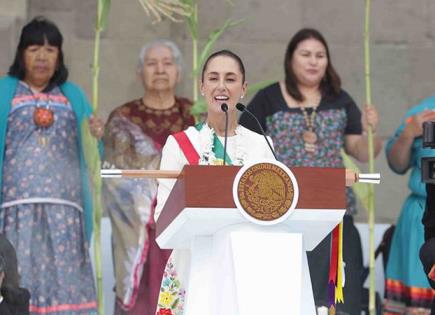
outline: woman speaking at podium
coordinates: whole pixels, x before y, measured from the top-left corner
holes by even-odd
[[[185,164],[214,165],[239,165],[256,160],[275,159],[263,136],[238,125],[236,105],[244,96],[247,90],[247,83],[245,79],[245,69],[240,57],[228,50],[223,50],[210,55],[203,66],[200,85],[201,93],[208,105],[206,121],[177,134],[168,137],[162,153],[161,170],[181,170]],[[188,251],[174,250],[166,265],[162,281],[162,285],[158,302],[157,314],[183,314],[190,258]],[[155,220],[157,220],[175,182],[173,179],[160,179],[159,184]],[[227,151],[224,158],[225,129],[227,130]],[[228,126],[225,128],[225,111],[228,115]]]

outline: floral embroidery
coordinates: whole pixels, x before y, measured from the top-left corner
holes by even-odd
[[[157,314],[158,315],[172,315],[172,311],[169,309],[160,309]]]
[[[157,315],[179,315],[183,314],[185,295],[185,289],[181,287],[181,284],[178,278],[178,276],[171,258],[167,262],[163,276],[158,303]]]
[[[161,292],[159,299],[159,304],[167,306],[172,305],[174,298],[171,292],[167,291],[162,293]]]

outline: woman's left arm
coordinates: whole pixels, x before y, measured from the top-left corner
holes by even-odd
[[[345,149],[346,153],[363,163],[367,162],[369,158],[368,153],[368,133],[367,135],[368,126],[371,126],[374,137],[373,136],[374,144],[374,152],[375,158],[379,154],[382,148],[382,140],[377,136],[376,131],[378,125],[379,119],[378,113],[375,107],[366,105],[363,111],[361,119],[361,123],[363,128],[363,132],[361,135],[357,135],[353,134],[345,136]]]

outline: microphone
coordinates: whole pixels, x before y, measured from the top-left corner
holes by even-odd
[[[224,145],[223,162],[224,167],[226,165],[226,161],[227,143],[228,123],[228,106],[226,103],[222,103],[221,105],[221,109],[225,114],[225,126],[224,141]]]
[[[266,141],[266,142],[270,149],[275,159],[276,160],[278,161],[277,157],[269,141],[261,124],[255,115],[246,108],[246,106],[240,103],[237,103],[236,106],[237,110],[238,110],[243,113],[244,112],[250,115],[256,122],[262,134]]]

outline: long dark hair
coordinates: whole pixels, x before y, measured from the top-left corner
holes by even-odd
[[[320,84],[320,89],[322,96],[330,96],[339,95],[341,88],[341,80],[333,66],[331,60],[328,46],[326,41],[320,32],[314,29],[308,28],[304,28],[299,31],[293,36],[288,45],[284,59],[285,81],[287,91],[296,101],[303,101],[304,97],[298,89],[296,76],[292,68],[292,61],[293,55],[299,43],[307,39],[315,39],[322,43],[325,48],[328,62],[324,77]]]
[[[23,27],[13,63],[10,67],[8,74],[21,80],[24,79],[26,73],[26,69],[24,61],[24,52],[26,48],[32,45],[44,45],[45,41],[50,45],[57,47],[59,52],[58,57],[56,70],[49,82],[48,86],[44,90],[44,92],[50,91],[54,86],[62,84],[67,80],[68,75],[68,71],[64,63],[64,58],[62,49],[63,37],[58,28],[55,24],[44,17],[40,16],[35,18]]]
[[[203,83],[204,79],[204,75],[209,62],[214,58],[220,56],[224,56],[229,57],[236,61],[239,67],[240,71],[242,75],[242,83],[246,82],[245,81],[245,68],[243,63],[241,59],[238,55],[233,52],[229,50],[222,50],[215,52],[208,57],[204,63],[202,70],[201,76],[201,80]]]

